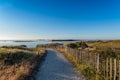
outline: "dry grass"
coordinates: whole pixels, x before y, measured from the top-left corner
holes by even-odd
[[[88,42],[86,43],[90,46],[97,47],[109,47],[116,48],[120,48],[120,40],[114,40],[112,41],[106,41],[96,42],[98,41],[92,42]]]
[[[45,53],[45,49],[41,48],[30,49],[28,48],[24,49],[12,48],[0,48],[0,80],[23,80],[28,76],[29,76],[36,66],[37,66],[40,59],[44,54]]]
[[[91,53],[95,54],[93,53],[99,53],[100,55],[100,65],[104,66],[104,63],[103,63],[106,59],[107,58],[115,58],[120,60],[120,42],[119,40],[116,40],[112,41],[102,41],[86,42],[86,43],[88,46],[88,48],[83,49],[81,48],[82,49],[82,53],[84,54],[88,53],[93,54]],[[100,80],[104,80],[105,75],[104,77],[102,71],[103,69],[104,71],[103,67],[100,67],[100,71],[101,69],[100,73],[96,72],[96,68],[95,68],[91,65],[88,64],[90,63],[85,62],[89,59],[85,60],[87,59],[85,57],[83,62],[85,63],[79,63],[74,56],[74,55],[69,54],[71,53],[65,52],[64,46],[63,48],[58,47],[58,51],[59,51],[65,55],[68,60],[72,63],[77,70],[85,76],[86,80],[94,80],[99,78]],[[76,49],[80,49],[80,48],[76,48],[74,49],[73,47],[74,51]],[[91,63],[94,63],[94,59],[93,62]]]
[[[80,64],[79,61],[80,60],[77,60],[74,56],[67,52],[63,49],[58,49],[59,52],[63,53],[64,56],[71,62],[74,67],[81,75],[83,80],[94,80],[94,79],[96,75],[95,73],[97,72],[94,70],[95,69],[89,66],[84,64]]]
[[[88,46],[92,47],[93,51],[94,52],[101,53],[101,56],[109,57],[113,57],[119,59],[120,59],[120,40],[114,40],[112,41],[106,41],[94,42],[90,43],[92,42],[87,42]],[[91,50],[90,49],[90,51],[91,51]]]

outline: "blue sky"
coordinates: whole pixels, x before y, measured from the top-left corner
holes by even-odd
[[[68,39],[66,38],[73,39],[120,39],[120,1],[118,0],[0,0],[0,39],[41,39],[45,38],[46,39]]]

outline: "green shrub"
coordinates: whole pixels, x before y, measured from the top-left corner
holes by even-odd
[[[19,77],[23,75],[23,72],[19,70],[19,71],[16,72],[16,75]]]
[[[88,47],[88,45],[84,42],[80,41],[82,42],[78,42],[76,43],[79,48],[80,48],[80,47],[84,49]]]
[[[78,47],[76,43],[69,43],[68,42],[67,47],[75,49],[75,48],[79,48]]]
[[[90,79],[90,78],[94,78],[96,76],[96,72],[93,68],[89,67],[84,67],[84,69],[82,69],[82,71],[83,75]]]

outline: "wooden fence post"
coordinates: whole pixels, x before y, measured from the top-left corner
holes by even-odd
[[[80,61],[80,53],[78,49],[77,51],[77,58],[78,56],[77,60],[78,64],[80,63],[79,59]]]
[[[120,59],[119,61],[119,80],[120,80]]]
[[[99,54],[97,54],[97,62],[96,67],[98,73],[99,71]]]
[[[90,66],[90,53],[88,51],[88,62],[89,60],[88,66]]]
[[[93,65],[94,63],[94,67],[97,71],[97,68],[96,65],[97,67],[96,63],[97,65],[96,53],[94,53],[94,58]]]
[[[108,80],[108,57],[106,60],[106,80]]]
[[[78,56],[77,54],[77,50],[75,50],[75,57],[77,61],[78,59],[77,55]]]
[[[93,55],[94,54],[90,53],[90,58],[89,56],[90,60],[90,66],[91,64],[93,68],[94,66],[93,61],[94,57],[93,59]]]
[[[98,74],[99,72],[99,54],[97,54],[97,59],[96,68]],[[99,77],[97,73],[96,78],[96,80],[99,80]]]
[[[71,48],[69,48],[69,52],[71,56]]]
[[[81,62],[81,50],[79,50],[79,65]]]
[[[116,80],[116,59],[114,59],[114,80]]]
[[[79,63],[79,51],[78,49],[76,55],[77,53],[77,63]]]
[[[110,58],[110,80],[112,80],[112,58]]]
[[[82,48],[81,50],[81,65],[83,63],[82,59],[83,59]]]
[[[70,50],[67,46],[67,53],[70,53]]]

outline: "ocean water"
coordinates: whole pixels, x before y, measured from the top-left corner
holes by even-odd
[[[37,46],[35,45],[41,44],[45,44],[52,43],[52,41],[36,41],[26,42],[28,41],[24,42],[20,42],[8,41],[0,41],[0,46],[14,46],[25,45],[30,48],[33,48]]]
[[[55,41],[53,42],[49,40],[42,40],[44,41],[40,40],[42,41],[16,41],[18,42],[14,41],[0,41],[0,46],[14,46],[25,45],[29,48],[35,48],[36,46],[42,44],[40,45],[44,44],[55,43],[64,43],[73,42],[77,42],[75,41]]]

